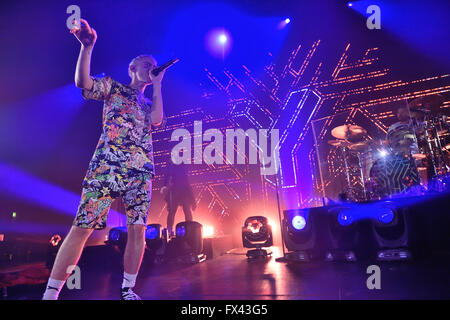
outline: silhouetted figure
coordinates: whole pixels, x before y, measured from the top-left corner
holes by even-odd
[[[196,204],[194,194],[187,175],[185,164],[176,165],[169,161],[166,171],[164,185],[161,189],[161,194],[165,194],[165,200],[167,203],[168,212],[167,223],[167,227],[169,235],[174,236],[173,227],[176,212],[179,206],[182,206],[185,217],[185,221],[193,221],[192,213],[196,208]]]

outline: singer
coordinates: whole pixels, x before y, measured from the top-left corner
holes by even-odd
[[[103,130],[83,181],[81,200],[71,229],[58,252],[43,298],[47,300],[56,300],[66,280],[70,274],[70,269],[77,264],[85,244],[94,229],[105,229],[108,211],[115,198],[122,197],[126,208],[128,231],[128,239],[124,255],[124,275],[119,297],[123,300],[140,300],[139,296],[132,290],[141,264],[145,245],[145,233],[152,189],[151,179],[154,175],[154,169],[152,139],[152,126],[159,126],[163,120],[163,105],[161,93],[161,84],[165,71],[163,70],[156,75],[151,72],[156,68],[156,60],[151,55],[140,55],[130,62],[128,70],[131,81],[129,85],[121,84],[108,76],[97,78],[90,76],[90,63],[92,51],[97,38],[97,32],[83,18],[70,32],[82,43],[75,73],[75,85],[82,89],[82,96],[86,99],[103,100]],[[144,96],[145,87],[153,84],[153,97],[151,101]]]

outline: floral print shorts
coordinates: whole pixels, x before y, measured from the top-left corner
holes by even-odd
[[[118,166],[110,165],[104,163],[100,165],[90,165],[89,169],[84,179],[81,199],[73,225],[82,228],[104,229],[106,226],[107,215],[112,202],[119,197],[121,197],[125,206],[127,218],[127,224],[132,225],[137,224],[146,225],[152,190],[151,173],[140,171],[133,169]]]

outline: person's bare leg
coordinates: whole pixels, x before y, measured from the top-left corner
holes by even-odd
[[[57,254],[46,289],[43,296],[43,300],[54,300],[58,299],[59,293],[66,280],[70,274],[70,269],[68,274],[67,272],[68,267],[76,265],[80,257],[85,244],[94,229],[89,229],[72,226],[71,230],[63,242]]]
[[[144,252],[145,244],[145,234],[146,226],[142,225],[128,225],[128,238],[127,243],[124,254],[124,272],[131,274],[137,274],[139,270]]]
[[[92,232],[94,230],[92,229],[81,228],[76,226],[72,226],[71,230],[63,242],[57,254],[52,270],[50,277],[57,280],[66,280],[70,274],[66,273],[68,267],[72,265],[76,265],[80,257],[85,244]]]
[[[139,271],[143,256],[145,247],[145,235],[146,225],[128,225],[128,238],[127,243],[124,254],[124,274],[121,291],[121,296],[123,300],[140,300],[139,296],[138,296],[131,290],[135,285],[136,280],[138,271]]]

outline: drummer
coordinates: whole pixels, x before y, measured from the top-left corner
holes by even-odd
[[[415,128],[413,120],[409,111],[407,107],[403,106],[398,108],[396,114],[399,121],[390,126],[388,130],[387,137],[388,143],[394,154],[401,155],[405,155],[409,156],[413,154],[418,154],[419,150],[415,133]]]

